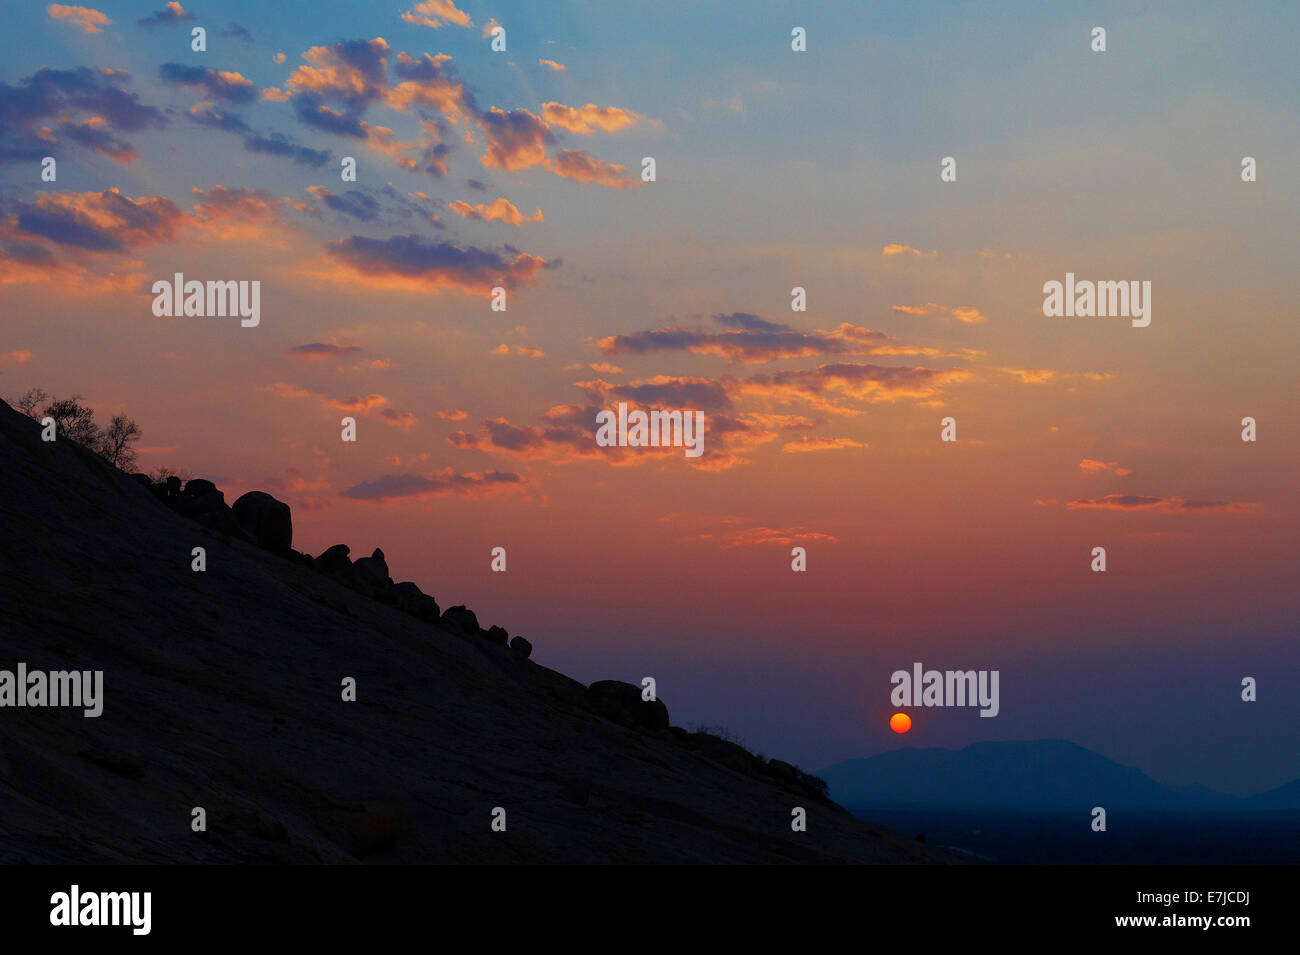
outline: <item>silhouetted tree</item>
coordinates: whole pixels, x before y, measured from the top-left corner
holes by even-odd
[[[18,408],[30,418],[39,419],[38,409],[50,400],[50,395],[42,389],[32,388],[15,402]]]
[[[42,415],[54,419],[57,435],[74,441],[89,448],[96,449],[99,430],[94,421],[94,410],[80,403],[82,395],[75,395],[70,398],[51,401],[42,411]]]
[[[196,476],[193,472],[186,468],[180,468],[169,466],[160,466],[153,469],[149,474],[152,483],[165,483],[168,477],[175,476],[184,484]]]
[[[107,428],[101,430],[95,423],[93,409],[81,404],[82,396],[54,400],[44,389],[34,388],[16,400],[15,404],[24,414],[38,421],[47,416],[54,420],[57,435],[82,445],[99,454],[115,466],[124,470],[131,468],[136,461],[136,451],[130,446],[143,434],[138,424],[124,414],[115,415]]]
[[[136,452],[130,445],[141,437],[141,430],[135,421],[122,414],[113,416],[108,427],[99,432],[95,449],[113,465],[127,471],[135,464]]]

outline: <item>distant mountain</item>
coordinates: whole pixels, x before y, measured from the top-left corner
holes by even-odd
[[[1135,768],[1124,766],[1066,740],[978,742],[959,750],[936,748],[905,748],[870,757],[837,763],[817,773],[829,784],[831,798],[851,809],[878,808],[991,808],[1047,811],[1089,809],[1094,807],[1160,810],[1275,810],[1300,809],[1300,780],[1245,800],[1197,786],[1173,787],[1159,784]]]
[[[1244,808],[1255,810],[1300,810],[1300,780],[1296,780],[1269,791],[1249,797],[1242,801]]]

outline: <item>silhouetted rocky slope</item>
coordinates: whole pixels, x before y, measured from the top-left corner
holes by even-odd
[[[470,610],[453,606],[444,613],[412,584],[393,584],[381,553],[354,561],[339,547],[313,558],[293,553],[289,510],[268,495],[242,497],[230,509],[208,481],[158,490],[69,442],[41,443],[38,425],[0,403],[0,669],[104,670],[103,715],[86,719],[80,709],[0,707],[0,862],[835,862],[948,862],[952,857],[857,821],[820,795],[817,782],[780,761],[763,762],[732,743],[670,727],[665,706],[640,702],[639,688],[606,680],[588,687],[535,663],[501,628],[481,629]],[[790,831],[793,806],[807,808],[807,833]],[[191,832],[192,807],[207,811],[208,832]],[[490,831],[493,807],[506,809],[507,832]],[[206,548],[207,571],[191,571],[192,547]],[[356,678],[356,703],[340,699],[343,678]]]

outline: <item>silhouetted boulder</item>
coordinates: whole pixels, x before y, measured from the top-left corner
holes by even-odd
[[[443,622],[453,629],[472,635],[479,635],[480,629],[475,613],[462,605],[455,605],[447,609],[442,616]]]
[[[196,498],[201,498],[214,492],[220,493],[219,490],[213,482],[206,479],[197,478],[189,480],[185,485],[184,489],[181,493],[187,497]]]
[[[509,646],[512,651],[524,658],[528,658],[531,654],[533,648],[531,642],[521,636],[516,636],[510,640]]]
[[[252,491],[241,496],[233,505],[233,514],[241,528],[251,537],[258,546],[278,554],[288,556],[291,550],[293,529],[290,509],[287,504],[262,491]]]
[[[509,633],[503,628],[495,625],[486,630],[482,634],[488,641],[499,645],[503,647],[507,646],[509,641]]]
[[[143,473],[134,473],[130,477],[147,488],[152,488],[152,482],[148,475]]]
[[[344,544],[336,544],[328,548],[316,558],[316,569],[326,574],[349,575],[352,571],[352,563],[349,558],[350,548]]]
[[[172,475],[166,478],[164,483],[168,497],[177,497],[181,492],[181,482],[178,476]]]
[[[168,498],[169,505],[178,513],[214,530],[230,535],[242,535],[238,522],[224,499],[224,494],[211,481],[204,479],[193,479],[186,483],[182,492]]]
[[[670,722],[667,707],[661,700],[643,701],[641,687],[620,681],[606,680],[592,683],[585,691],[585,700],[589,708],[611,720],[625,726],[644,732],[655,732],[668,729]]]
[[[381,549],[376,548],[369,558],[360,558],[354,562],[353,566],[358,573],[359,578],[373,588],[385,588],[392,585],[392,582],[384,555]]]

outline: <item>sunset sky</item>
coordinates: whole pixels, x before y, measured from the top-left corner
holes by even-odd
[[[984,740],[1065,737],[1168,782],[1251,793],[1300,777],[1300,686],[1296,388],[1300,131],[1294,45],[1300,12],[1293,4],[1013,5],[866,4],[186,2],[9,5],[0,48],[0,395],[11,401],[31,387],[84,396],[103,420],[123,410],[143,427],[139,470],[175,465],[217,481],[228,499],[263,488],[293,506],[296,548],[315,554],[344,541],[358,558],[382,546],[394,576],[532,640],[538,661],[582,680],[654,678],[676,724],[724,725],[753,748],[811,769],[901,745],[954,746]],[[907,737],[890,733],[889,674],[916,661],[937,669],[1000,669],[1001,713],[915,708]],[[596,447],[594,414],[617,404],[705,412],[705,453]],[[1151,281],[1152,320],[1043,317],[1043,284],[1070,272],[1080,279]],[[155,317],[150,286],[179,272],[188,279],[261,281],[261,320]],[[1259,703],[1240,702],[1243,676],[1259,680]],[[507,548],[507,573],[489,571],[492,547]],[[342,416],[357,418],[357,443],[340,441]],[[791,572],[793,546],[808,549],[808,572]],[[1089,571],[1094,546],[1107,548],[1107,573]],[[1258,160],[1258,182],[1241,181],[1242,156]],[[956,158],[957,182],[940,182],[942,157]],[[1242,417],[1257,419],[1258,442],[1241,441]],[[41,181],[42,157],[57,158],[57,182]],[[943,417],[957,419],[957,442],[939,440]],[[1107,52],[1090,49],[1092,27],[1107,28]],[[791,51],[792,27],[807,29],[807,52]],[[206,28],[207,52],[191,51],[192,27]],[[792,287],[807,289],[807,311],[791,311]],[[506,28],[506,52],[490,49],[493,25]],[[357,182],[341,181],[342,158],[356,158]],[[508,289],[506,312],[489,308],[496,285]],[[642,157],[655,158],[657,181],[641,181]]]

